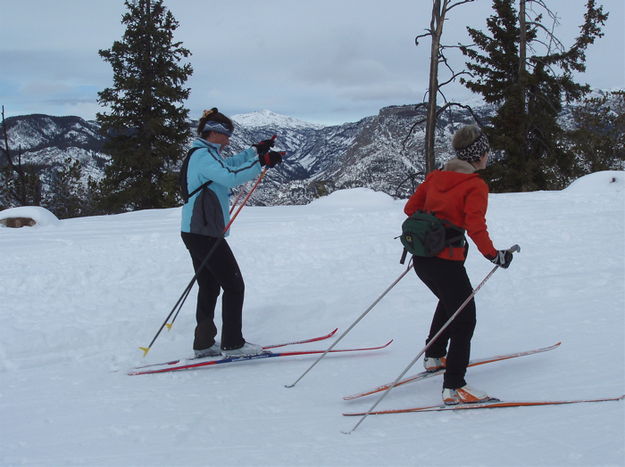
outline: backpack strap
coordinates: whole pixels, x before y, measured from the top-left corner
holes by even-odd
[[[445,228],[445,244],[449,249],[449,253],[452,258],[453,256],[453,248],[463,248],[468,249],[468,242],[466,241],[465,234],[466,230],[460,227],[459,227],[447,220],[442,220],[443,224]],[[465,255],[466,257],[466,250]]]
[[[400,259],[400,264],[405,264],[405,262],[408,252],[408,250],[404,247],[402,255]]]
[[[191,156],[196,150],[201,149],[201,147],[192,147],[188,152],[185,160],[183,165],[184,169],[184,184],[188,183],[187,180],[188,163],[189,163]],[[186,198],[185,202],[189,199],[194,195],[210,185],[214,181],[209,180],[188,194]]]
[[[190,198],[197,193],[207,187],[214,182],[211,180],[209,180],[196,189],[194,190],[188,195],[189,197]]]

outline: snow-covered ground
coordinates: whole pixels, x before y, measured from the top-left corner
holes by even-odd
[[[375,398],[346,402],[341,397],[394,379],[421,349],[436,301],[411,271],[345,338],[337,347],[381,344],[394,337],[394,343],[385,350],[361,355],[328,356],[292,389],[285,389],[314,361],[309,357],[262,360],[193,371],[145,376],[127,376],[129,367],[191,355],[195,288],[171,331],[162,334],[145,360],[137,347],[147,345],[192,276],[190,260],[179,237],[179,208],[49,222],[19,229],[0,228],[0,465],[64,466],[400,466],[443,465],[518,466],[625,465],[625,402],[370,417],[351,435],[341,434],[358,420],[341,416],[342,411],[368,410]],[[508,270],[498,270],[477,296],[478,322],[471,354],[476,358],[563,342],[559,350],[468,370],[468,383],[505,400],[592,398],[625,393],[625,172],[603,172],[584,177],[564,191],[491,195],[488,219],[491,235],[499,249],[518,243],[522,249]],[[249,207],[242,210],[229,239],[247,282],[243,333],[250,342],[269,344],[346,329],[401,272],[399,234],[404,202],[364,189],[336,192],[307,206]],[[379,408],[439,404],[442,379],[438,377],[394,389]],[[472,246],[467,265],[474,286],[493,268]],[[305,346],[325,349],[331,341]],[[420,370],[420,361],[409,374]]]

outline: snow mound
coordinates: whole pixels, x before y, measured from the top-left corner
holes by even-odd
[[[0,220],[17,217],[30,218],[36,221],[36,225],[39,226],[55,225],[61,222],[53,213],[42,207],[36,206],[24,206],[22,207],[11,208],[1,211],[0,212]]]
[[[377,192],[368,188],[354,188],[352,189],[338,190],[329,195],[315,200],[310,203],[311,206],[336,207],[354,207],[358,208],[369,207],[378,207],[391,206],[394,202],[393,198],[385,193],[381,192]]]
[[[570,184],[564,191],[578,193],[595,192],[622,192],[625,188],[625,171],[620,171],[610,170],[597,172],[581,177]]]

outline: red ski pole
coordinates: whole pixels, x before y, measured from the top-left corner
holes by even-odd
[[[239,201],[243,195],[243,194],[245,191],[245,189],[241,189],[236,198],[229,211],[229,214],[233,214],[232,213],[236,207],[238,205]]]

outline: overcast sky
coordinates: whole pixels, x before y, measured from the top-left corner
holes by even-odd
[[[192,93],[186,105],[196,119],[203,109],[215,106],[228,115],[265,109],[313,122],[334,124],[357,120],[376,113],[383,106],[421,102],[427,87],[429,39],[423,39],[417,48],[413,38],[428,28],[432,2],[428,0],[180,0],[166,0],[165,4],[180,23],[175,38],[194,54],[188,58],[195,71],[187,83]],[[55,115],[76,115],[92,120],[98,110],[97,92],[112,84],[112,68],[98,56],[98,50],[110,48],[115,40],[120,40],[124,31],[120,21],[125,8],[122,0],[0,0],[0,104],[4,104],[6,116],[36,113]],[[625,0],[598,0],[610,14],[603,37],[590,47],[587,56],[588,71],[577,79],[599,89],[625,89]],[[445,26],[444,43],[467,42],[466,25],[485,30],[485,19],[490,13],[491,0],[479,0],[453,9]],[[565,45],[570,45],[582,22],[585,0],[545,0],[559,14],[561,23],[555,32]],[[469,101],[476,99],[464,87],[456,85],[445,88],[449,100]],[[451,51],[448,56],[460,69],[465,61],[459,53]]]

